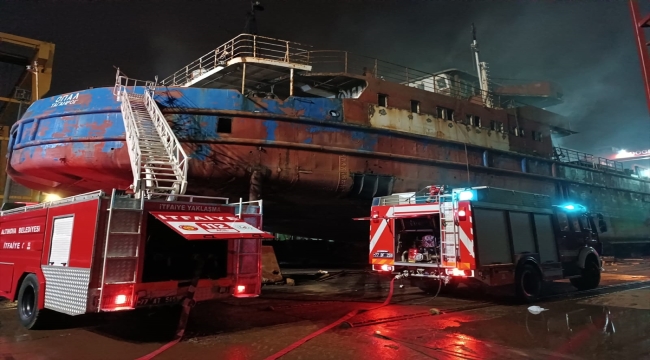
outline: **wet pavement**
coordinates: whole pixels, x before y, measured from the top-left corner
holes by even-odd
[[[397,281],[390,306],[362,313],[348,322],[317,337],[286,355],[282,359],[585,359],[650,359],[650,260],[633,260],[607,264],[599,290],[579,294],[565,280],[548,286],[549,298],[534,305],[547,309],[538,314],[531,313],[526,305],[518,304],[510,298],[484,294],[462,287],[453,293],[433,297],[403,282],[403,289]],[[297,286],[275,285],[265,286],[261,298],[238,299],[200,304],[193,310],[184,340],[160,355],[155,359],[263,359],[354,310],[375,307],[387,296],[389,282],[384,278],[358,271],[350,271],[323,281],[315,281],[312,276],[293,275]],[[178,309],[81,316],[74,318],[57,315],[53,330],[28,331],[19,326],[13,302],[0,303],[0,360],[45,359],[135,359],[157,349],[172,338],[178,321]]]

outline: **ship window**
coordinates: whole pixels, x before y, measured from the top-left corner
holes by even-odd
[[[532,131],[532,138],[537,141],[542,141],[542,133],[538,131]]]
[[[419,113],[420,111],[420,102],[415,100],[411,100],[411,112],[414,113]]]
[[[442,119],[449,120],[454,120],[454,110],[442,107],[437,107],[437,117]]]
[[[490,120],[490,128],[492,131],[496,131],[498,130],[497,121],[492,120],[491,122]]]
[[[443,77],[439,77],[436,79],[436,83],[438,90],[444,89],[448,88],[448,86],[445,78]]]
[[[481,121],[479,116],[469,115],[467,115],[467,124],[479,127],[481,126]]]
[[[383,107],[387,107],[387,103],[388,95],[382,94],[378,94],[378,105]]]
[[[220,117],[217,121],[217,133],[231,133],[232,131],[232,119],[230,118],[224,118]]]

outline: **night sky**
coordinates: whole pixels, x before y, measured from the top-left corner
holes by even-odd
[[[320,49],[342,49],[402,64],[429,72],[452,68],[472,71],[471,22],[476,23],[482,60],[489,63],[492,79],[549,80],[559,83],[563,89],[565,103],[548,109],[567,116],[573,129],[581,133],[564,139],[560,145],[584,151],[609,154],[612,147],[634,150],[650,148],[650,120],[646,105],[639,63],[627,1],[450,1],[366,0],[264,0],[265,11],[258,14],[258,34],[309,44]],[[248,0],[135,0],[96,1],[64,0],[18,1],[0,0],[0,31],[56,43],[53,84],[49,96],[91,87],[112,86],[115,74],[113,66],[119,66],[128,76],[144,79],[163,78],[243,31],[246,13],[250,5]],[[650,12],[650,8],[643,6],[644,13]]]

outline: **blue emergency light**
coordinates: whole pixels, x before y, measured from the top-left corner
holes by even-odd
[[[458,199],[459,201],[472,200],[474,196],[474,195],[473,191],[462,191],[458,193]]]
[[[569,211],[586,211],[586,207],[583,206],[579,204],[565,204],[560,206],[562,208]]]

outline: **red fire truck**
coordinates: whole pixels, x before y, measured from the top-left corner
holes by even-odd
[[[184,298],[192,286],[194,302],[230,296],[243,297],[259,296],[261,286],[261,240],[272,236],[262,231],[262,201],[229,204],[227,198],[175,195],[177,201],[147,200],[115,190],[110,194],[99,191],[34,205],[28,205],[0,212],[0,296],[17,301],[20,321],[26,328],[36,328],[46,322],[48,310],[74,315],[100,312],[126,310],[147,306],[178,303]]]
[[[549,196],[487,187],[454,189],[446,193],[443,186],[426,187],[425,192],[395,194],[374,199],[370,217],[356,220],[370,220],[370,249],[369,260],[374,271],[397,274],[410,278],[413,284],[426,291],[455,288],[460,282],[472,286],[513,286],[517,295],[527,301],[534,301],[542,295],[543,282],[566,278],[578,289],[590,289],[598,286],[602,267],[600,256],[601,246],[597,229],[602,233],[608,230],[601,214],[592,215],[583,206],[576,204],[553,205]]]

